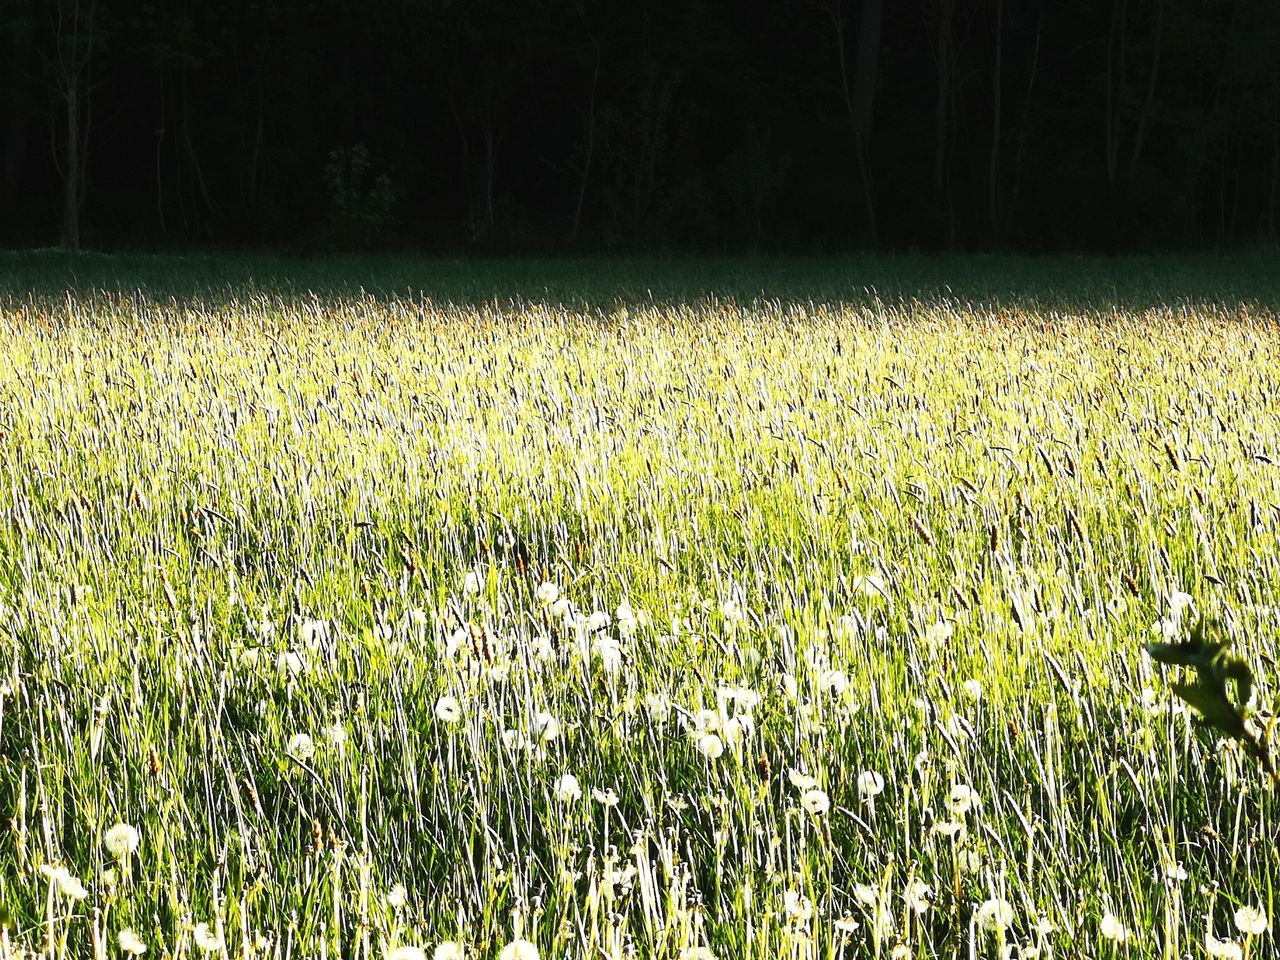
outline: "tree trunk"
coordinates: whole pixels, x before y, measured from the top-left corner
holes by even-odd
[[[597,114],[596,105],[600,68],[600,48],[596,44],[596,58],[587,112],[585,152],[571,234],[571,240],[576,242],[579,235],[581,223],[593,160],[595,143]]]
[[[22,70],[17,56],[26,51],[24,47],[13,51],[12,67],[10,76],[8,129],[3,171],[5,208],[11,208],[17,200],[22,183],[26,156],[27,137],[29,128],[22,79]]]
[[[1273,129],[1273,142],[1271,180],[1267,221],[1270,239],[1275,244],[1280,238],[1277,233],[1277,202],[1280,197],[1280,121]]]
[[[496,239],[496,220],[494,196],[494,188],[499,136],[494,119],[491,103],[486,105],[485,121],[483,130],[484,158],[484,170],[483,195],[485,222],[485,238],[490,244]]]
[[[853,137],[862,195],[864,216],[862,228],[863,241],[873,246],[878,240],[876,206],[871,161],[871,133],[880,44],[883,0],[861,0],[853,80],[849,76],[842,5],[838,0],[834,0],[827,8],[834,29],[842,91]]]
[[[877,214],[871,160],[871,132],[881,39],[883,0],[862,0],[860,14],[853,96],[854,126],[855,139],[863,190],[865,215],[865,239],[871,246],[878,242]]]
[[[1029,70],[1027,87],[1021,122],[1019,126],[1013,166],[1012,181],[1004,207],[1002,229],[1004,238],[1008,237],[1013,225],[1022,183],[1023,160],[1025,153],[1026,142],[1040,54],[1044,15],[1044,7],[1041,3],[1038,15],[1034,45]]]
[[[947,247],[955,247],[956,230],[948,167],[949,140],[952,92],[952,47],[955,0],[941,0],[938,9],[936,64],[936,95],[934,125],[934,150],[933,177],[935,190],[942,206],[946,208],[947,226]]]
[[[993,92],[993,128],[988,167],[988,189],[989,211],[993,245],[998,247],[1004,242],[1002,200],[1000,190],[1000,159],[1002,124],[1003,13],[1004,5],[1003,0],[997,0],[995,23],[995,53],[992,78]]]
[[[1125,37],[1127,0],[1115,0],[1108,35],[1106,78],[1106,138],[1105,143],[1107,180],[1110,187],[1114,189],[1117,185],[1122,96],[1125,84]]]
[[[64,91],[66,129],[63,180],[63,219],[61,240],[62,246],[77,253],[80,248],[80,230],[79,226],[81,165],[80,150],[79,92],[77,83],[72,81]]]
[[[1161,55],[1164,14],[1164,0],[1156,0],[1156,21],[1153,42],[1152,58],[1144,106],[1137,123],[1129,166],[1129,176],[1131,180],[1135,177],[1140,160],[1147,128],[1154,104]]]

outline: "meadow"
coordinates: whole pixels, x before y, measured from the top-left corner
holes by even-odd
[[[1143,645],[1185,636],[1199,615],[1214,616],[1258,679],[1257,704],[1274,706],[1280,607],[1280,262],[1275,257],[1015,260],[999,258],[502,262],[94,257],[0,254],[0,957],[417,960],[1090,957],[1273,957],[1280,859],[1275,786],[1239,744],[1202,729]]]

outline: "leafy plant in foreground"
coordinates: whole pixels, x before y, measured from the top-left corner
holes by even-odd
[[[1146,653],[1162,664],[1191,668],[1195,679],[1175,681],[1171,688],[1180,698],[1197,711],[1203,723],[1242,743],[1249,754],[1258,760],[1267,775],[1280,785],[1280,775],[1270,748],[1271,735],[1275,722],[1275,714],[1259,712],[1253,705],[1256,685],[1252,670],[1242,658],[1230,651],[1231,641],[1225,638],[1218,621],[1200,616],[1185,639],[1177,642],[1153,642],[1146,645]]]

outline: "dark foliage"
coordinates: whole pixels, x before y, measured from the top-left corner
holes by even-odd
[[[1280,4],[1273,0],[849,0],[369,0],[148,0],[0,0],[0,243],[83,243],[103,248],[185,245],[563,252],[581,250],[836,250],[856,247],[1008,249],[1212,248],[1276,241],[1280,175]],[[348,158],[342,177],[334,175],[334,158]]]

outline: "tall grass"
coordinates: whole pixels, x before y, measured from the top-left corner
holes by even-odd
[[[414,958],[447,942],[475,957],[516,957],[522,939],[548,958],[1089,957],[1273,956],[1274,943],[1244,907],[1276,914],[1276,796],[1244,750],[1203,736],[1139,648],[1153,633],[1176,638],[1197,610],[1219,616],[1269,701],[1279,616],[1280,339],[1266,282],[1248,297],[1248,271],[1159,305],[1139,269],[1134,288],[1098,286],[1076,263],[1014,262],[1005,289],[967,261],[941,290],[949,261],[929,261],[915,290],[901,261],[862,263],[900,276],[897,292],[871,292],[849,264],[765,265],[761,293],[650,264],[585,270],[538,297],[517,265],[456,274],[446,289],[360,288],[359,273],[266,282],[167,264],[74,263],[89,282],[11,258],[0,333],[0,899],[11,921],[0,943],[4,956],[100,957],[145,947],[149,956]],[[1153,262],[1154,275],[1213,278],[1210,261],[1179,272]]]

